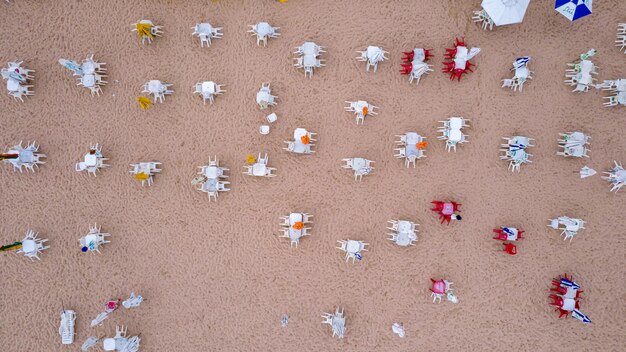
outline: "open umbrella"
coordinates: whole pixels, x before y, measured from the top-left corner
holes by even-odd
[[[555,7],[556,11],[562,14],[566,17],[571,21],[573,21],[588,15],[592,13],[592,6],[593,0],[556,0]]]
[[[526,10],[531,0],[483,0],[481,5],[495,24],[497,26],[519,23],[523,20]]]

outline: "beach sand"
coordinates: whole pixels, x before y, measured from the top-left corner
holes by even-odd
[[[22,140],[37,140],[49,160],[34,174],[14,173],[8,164],[0,167],[0,243],[19,241],[30,227],[51,244],[37,263],[10,252],[0,255],[0,343],[3,351],[78,351],[88,335],[113,336],[116,324],[126,324],[130,334],[142,333],[142,351],[621,351],[626,346],[624,194],[612,194],[598,175],[581,181],[575,172],[585,164],[602,173],[616,161],[626,162],[625,108],[603,108],[600,90],[577,95],[563,83],[566,64],[591,48],[598,49],[599,80],[626,78],[626,56],[613,46],[618,22],[626,21],[624,0],[595,1],[593,15],[572,23],[552,9],[553,1],[532,1],[523,23],[485,32],[470,20],[481,1],[288,1],[134,1],[18,0],[1,5],[0,62],[21,59],[36,72],[35,96],[20,104],[4,93],[0,95],[0,146],[11,146]],[[551,278],[568,272],[584,289],[581,310],[594,321],[589,326],[570,318],[560,318],[547,303]],[[60,58],[80,60],[91,54],[108,65],[109,81],[101,97],[93,97],[56,61]],[[189,184],[197,171],[214,154],[230,170],[231,192],[223,193],[216,204]],[[475,71],[456,83],[440,72],[445,47],[452,46],[455,37],[465,37],[467,45],[481,48]],[[501,137],[517,134],[536,138],[532,162],[514,175],[498,157]],[[416,86],[399,74],[401,53],[416,47],[434,48],[434,70]],[[414,130],[428,138],[427,157],[408,170],[393,154],[394,135]],[[286,239],[278,238],[279,217],[295,210],[314,214],[312,234],[293,250]],[[457,115],[470,119],[469,142],[450,154],[436,138],[437,121]],[[310,40],[327,47],[326,64],[309,79],[291,65],[294,47]],[[589,160],[556,157],[558,132],[581,131],[593,136]],[[419,242],[412,248],[399,248],[386,239],[386,220],[405,219],[420,223]],[[511,61],[522,55],[531,55],[534,78],[520,94],[500,87],[500,79],[511,77]],[[150,78],[174,84],[175,94],[145,112],[134,99]],[[112,166],[94,178],[73,169],[91,143],[100,143]],[[115,311],[99,328],[88,327],[109,298],[125,298],[133,291],[148,299],[139,309]],[[318,133],[317,153],[312,156],[294,155],[281,150],[297,126]],[[247,153],[267,152],[279,175],[271,180],[241,175]],[[521,227],[527,231],[515,257],[503,254],[501,242],[492,240],[492,228],[504,225]],[[81,254],[78,240],[96,222],[113,236],[100,255]],[[547,226],[547,219],[562,215],[583,218],[588,226],[569,243]],[[144,188],[128,174],[129,164],[141,161],[160,161],[164,165],[153,186]],[[462,204],[463,221],[443,226],[429,209],[431,200],[454,200]],[[61,306],[77,311],[76,344],[62,347],[57,330]],[[431,303],[429,277],[452,280],[461,303]],[[145,18],[164,26],[165,36],[143,47],[129,24]],[[353,115],[343,111],[344,101],[364,99],[380,107],[380,114],[357,126]],[[320,315],[338,306],[345,308],[348,334],[341,340],[332,337]],[[375,171],[358,184],[350,171],[340,168],[342,158],[361,156],[375,161]],[[280,27],[281,37],[259,47],[246,31],[247,25],[262,21]],[[193,24],[206,21],[223,28],[224,36],[203,49],[191,34]],[[335,241],[350,238],[371,243],[361,262],[346,263]],[[207,80],[226,85],[227,92],[209,106],[192,94],[195,83]],[[373,73],[354,57],[368,45],[380,45],[391,54]],[[262,82],[270,82],[279,102],[276,108],[260,111],[253,99]],[[280,116],[268,136],[261,136],[257,129],[271,111]],[[390,331],[393,322],[403,322],[407,337],[400,339]],[[290,315],[288,328],[279,326],[282,313]]]

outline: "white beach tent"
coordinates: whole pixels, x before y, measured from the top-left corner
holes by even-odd
[[[481,5],[484,10],[492,20],[496,26],[499,26],[518,23],[522,22],[530,0],[483,0]]]

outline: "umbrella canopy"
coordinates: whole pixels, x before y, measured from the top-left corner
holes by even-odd
[[[497,26],[519,23],[523,20],[527,8],[531,0],[483,0],[481,5],[495,24]]]
[[[566,17],[571,21],[573,21],[588,15],[592,13],[592,6],[593,0],[556,0],[555,7],[556,11],[562,14]]]

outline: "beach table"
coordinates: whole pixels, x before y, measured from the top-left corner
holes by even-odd
[[[210,81],[206,81],[201,84],[201,88],[203,96],[203,97],[208,99],[212,94],[215,94],[216,90],[216,84]]]
[[[300,48],[304,56],[311,55],[315,57],[315,56],[319,55],[319,50],[318,52],[317,45],[313,42],[305,42]]]
[[[34,240],[24,240],[22,243],[22,251],[27,254],[33,253],[36,252],[36,244]]]
[[[568,147],[564,148],[567,153],[568,154],[575,157],[582,157],[584,154],[585,150],[584,146],[580,145],[575,145]]]
[[[253,176],[266,176],[266,165],[263,163],[258,163],[258,162],[254,164],[252,168],[252,172]]]
[[[166,87],[158,80],[150,80],[148,83],[148,89],[149,93],[156,94],[161,93],[166,90]]]
[[[217,186],[218,180],[214,178],[209,178],[208,180],[203,183],[202,188],[203,191],[208,192],[216,192],[218,191]]]
[[[454,61],[455,63],[455,69],[459,69],[463,70],[466,68],[468,51],[467,47],[463,46],[457,46],[456,49],[456,53]]]
[[[335,315],[332,320],[332,329],[335,334],[341,337],[344,335],[345,325],[345,318],[341,317],[339,314],[335,314]]]
[[[397,245],[402,246],[408,246],[417,238],[413,232],[399,232],[396,237],[394,241]]]
[[[452,130],[460,130],[463,126],[463,119],[459,117],[451,117],[449,120],[449,129]]]
[[[24,149],[20,151],[9,151],[9,154],[18,154],[19,156],[19,161],[23,163],[32,163],[34,155],[33,151],[26,149]]]
[[[19,81],[9,78],[7,81],[7,90],[10,92],[17,92],[19,89],[19,85],[20,87]]]
[[[411,221],[400,220],[397,224],[397,229],[398,233],[406,233],[413,232],[413,223],[409,222]]]
[[[563,298],[563,306],[560,308],[566,311],[573,311],[575,308],[576,302],[574,299],[568,298]]]
[[[221,169],[219,167],[215,166],[209,166],[207,167],[203,167],[203,175],[207,177],[209,179],[216,179],[220,176],[222,175]]]
[[[82,70],[84,74],[94,74],[95,72],[96,67],[94,61],[92,60],[86,60],[80,67]]]
[[[359,252],[360,252],[361,248],[359,241],[352,240],[348,240],[346,246],[346,252],[347,252],[353,255]]]
[[[316,56],[312,54],[305,54],[303,57],[303,66],[306,67],[315,67],[316,65]]]
[[[258,92],[257,91],[256,100],[257,104],[261,104],[261,102],[269,102],[270,100],[270,93],[264,89],[263,89]]]
[[[453,203],[447,202],[443,204],[443,209],[441,210],[441,214],[446,215],[450,215],[454,214],[454,205],[452,204]]]
[[[518,229],[514,228],[502,228],[503,232],[507,235],[507,240],[510,241],[516,241],[518,237],[519,231]]]
[[[295,153],[305,154],[306,153],[310,153],[310,145],[306,145],[296,140],[293,145],[293,149],[291,151]]]
[[[84,162],[86,167],[96,167],[97,163],[98,156],[94,154],[89,154],[89,153],[84,156]]]
[[[453,142],[459,142],[462,140],[463,136],[461,130],[455,129],[457,130],[452,130],[451,128],[448,133],[448,139]]]
[[[301,137],[308,135],[308,131],[306,129],[302,128],[295,128],[293,136],[294,136],[294,140],[297,142],[301,141]]]
[[[94,87],[96,82],[94,74],[84,74],[81,78],[81,82],[83,85],[84,86],[88,88]]]

